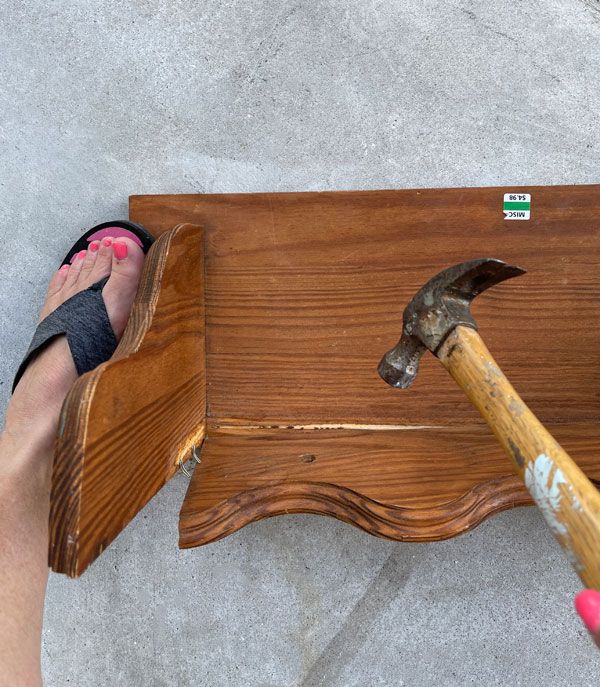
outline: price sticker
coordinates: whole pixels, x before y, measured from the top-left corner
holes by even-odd
[[[504,196],[503,206],[504,218],[506,220],[530,220],[531,202],[531,194],[519,193],[505,193]]]

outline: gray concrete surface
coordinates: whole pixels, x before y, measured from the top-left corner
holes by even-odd
[[[499,1],[363,0],[213,0],[63,1],[4,0],[0,8],[0,342],[0,401],[7,401],[12,372],[28,340],[49,274],[82,227],[126,214],[127,195],[136,193],[340,189],[599,181],[600,11],[598,0]],[[525,685],[578,686],[600,684],[600,661],[571,607],[579,584],[534,509],[523,509],[499,515],[459,539],[427,545],[403,545],[378,540],[336,521],[308,516],[280,518],[253,525],[217,544],[184,553],[176,549],[176,519],[187,481],[179,475],[158,495],[80,581],[50,578],[44,637],[44,669],[48,685],[171,685],[281,687]]]

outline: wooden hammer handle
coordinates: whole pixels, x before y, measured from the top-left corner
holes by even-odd
[[[438,357],[484,418],[510,457],[517,471],[579,576],[586,586],[600,590],[600,493],[526,405],[504,375],[476,331],[468,327],[457,326],[439,349]]]

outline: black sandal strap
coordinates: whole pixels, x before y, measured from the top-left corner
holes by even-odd
[[[17,372],[13,385],[13,393],[29,362],[52,340],[61,334],[66,336],[78,375],[84,374],[110,358],[117,347],[117,341],[110,322],[102,294],[102,290],[107,280],[107,277],[71,297],[50,314],[38,325],[28,350]]]

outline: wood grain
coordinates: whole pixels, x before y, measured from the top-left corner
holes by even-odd
[[[493,256],[529,269],[528,275],[500,285],[480,296],[472,307],[480,330],[509,378],[543,422],[592,420],[599,417],[600,361],[600,321],[597,315],[600,291],[600,188],[582,187],[523,188],[532,194],[532,221],[504,221],[502,211],[504,188],[331,193],[132,197],[130,216],[156,232],[176,221],[196,221],[206,230],[207,381],[211,416],[270,424],[343,423],[441,424],[476,423],[479,415],[433,357],[424,359],[416,386],[401,393],[385,385],[375,372],[380,356],[399,340],[403,308],[421,284],[446,266],[476,257]]]
[[[458,326],[449,335],[437,354],[442,363],[466,394],[490,427],[513,464],[513,469],[524,482],[550,528],[586,587],[600,589],[600,493],[562,447],[533,414],[506,378],[477,332],[469,327]]]
[[[376,367],[381,355],[399,339],[403,307],[425,281],[450,264],[486,255],[528,268],[530,274],[485,293],[474,303],[474,315],[494,355],[525,400],[593,479],[597,479],[600,367],[598,306],[600,293],[600,186],[503,188],[231,195],[139,196],[130,198],[130,218],[159,233],[178,222],[197,222],[205,229],[207,377],[209,429],[201,468],[196,471],[182,510],[181,543],[186,546],[207,542],[257,518],[283,512],[320,512],[351,521],[373,533],[394,538],[440,538],[463,531],[490,513],[528,499],[475,410],[433,357],[424,358],[417,382],[407,391],[392,390],[377,377]],[[502,212],[503,193],[516,190],[532,194],[531,221],[506,222]],[[318,456],[307,468],[297,465],[298,454]],[[383,431],[381,425],[410,428]]]
[[[53,570],[77,577],[93,561],[178,468],[178,459],[187,456],[191,446],[201,442],[205,432],[206,403],[205,376],[203,267],[203,239],[200,227],[184,224],[162,235],[149,252],[128,326],[112,359],[79,378],[66,399],[61,416],[61,428],[56,447],[51,500],[49,561]]]
[[[404,541],[426,541],[451,537],[473,527],[488,515],[507,508],[532,503],[529,495],[514,473],[500,446],[483,423],[467,427],[387,430],[258,430],[239,427],[219,427],[211,419],[202,454],[202,464],[196,468],[181,512],[180,525],[180,546],[190,547],[208,543],[231,533],[252,521],[283,513],[319,513],[334,516],[379,536]],[[597,459],[600,441],[597,430],[589,423],[578,425],[553,424],[552,429],[588,473],[600,483],[600,464]]]

